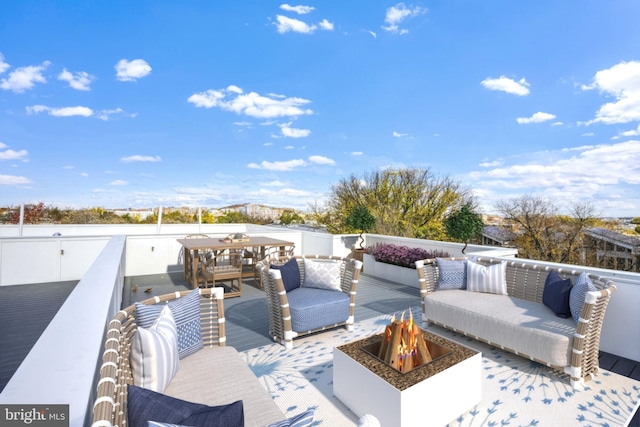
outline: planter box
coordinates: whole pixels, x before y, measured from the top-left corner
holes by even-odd
[[[414,287],[419,288],[418,275],[415,269],[384,263],[376,262],[372,255],[364,254],[364,271],[369,275],[379,278]]]

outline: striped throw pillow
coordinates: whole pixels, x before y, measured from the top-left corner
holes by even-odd
[[[484,266],[471,261],[467,259],[467,290],[469,291],[507,295],[506,272],[506,261],[489,266]]]
[[[166,304],[160,304],[148,305],[136,302],[136,317],[138,326],[145,328],[151,326],[158,317],[164,306],[168,305],[175,320],[178,333],[178,341],[179,355],[180,359],[192,354],[204,347],[201,333],[200,314],[200,297],[198,289],[194,289],[187,296],[170,301]]]
[[[569,305],[571,314],[575,321],[578,323],[585,300],[587,291],[597,291],[597,289],[586,273],[582,272],[571,289],[569,299]]]
[[[140,387],[159,392],[163,392],[179,369],[178,342],[176,325],[169,308],[165,306],[157,320],[148,328],[138,327],[133,339],[130,358],[131,358],[132,373],[135,385]]]

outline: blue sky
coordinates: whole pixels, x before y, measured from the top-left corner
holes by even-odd
[[[222,206],[248,202],[301,209],[325,201],[332,185],[354,173],[359,176],[383,168],[411,167],[430,168],[436,175],[452,177],[474,191],[484,212],[491,213],[495,202],[530,193],[552,199],[562,206],[577,202],[591,202],[603,216],[640,216],[640,2],[634,0],[537,2],[529,1],[444,1],[398,2],[370,1],[284,3],[265,1],[99,1],[6,1],[0,14],[0,203],[5,206],[39,202],[64,207]]]

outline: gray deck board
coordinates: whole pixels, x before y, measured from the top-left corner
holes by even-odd
[[[79,281],[66,281],[64,282],[35,284],[8,286],[0,286],[0,392],[1,392],[62,305]]]

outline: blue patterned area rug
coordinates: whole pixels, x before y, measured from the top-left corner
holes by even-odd
[[[483,352],[482,403],[450,423],[448,427],[511,426],[607,426],[626,426],[640,404],[640,382],[603,370],[581,390],[573,390],[565,377],[541,365],[438,327],[432,326],[429,331]],[[364,338],[376,333],[381,333],[390,321],[391,314],[357,323],[353,333],[341,328],[294,340],[294,349],[287,351],[279,344],[268,345],[241,353],[244,359],[287,416],[292,416],[315,407],[314,426],[355,426],[359,418],[332,394],[332,357],[333,347]],[[420,308],[412,308],[415,318],[420,320]]]

